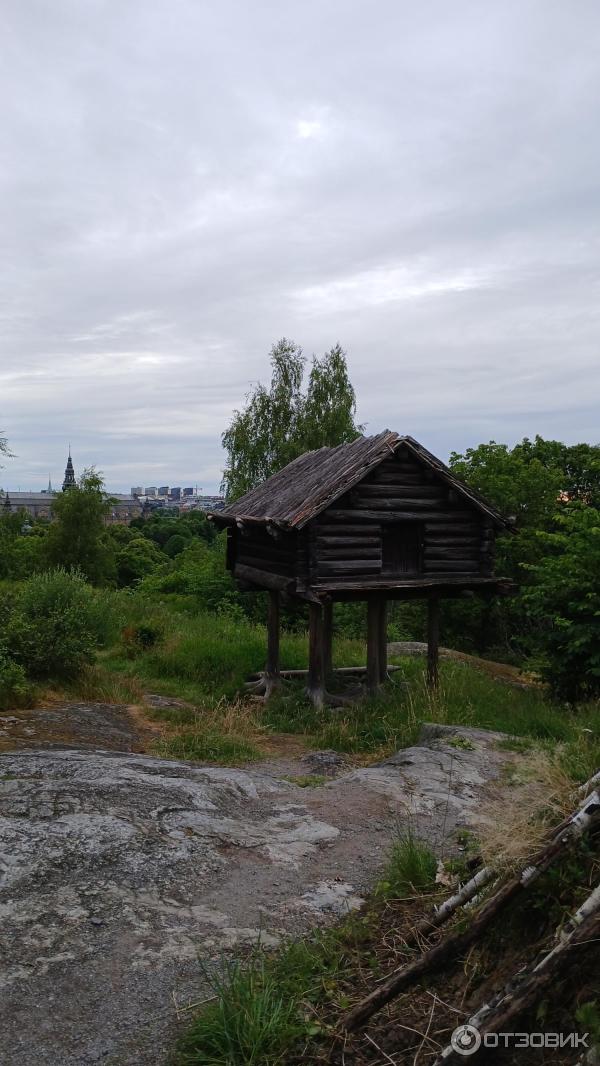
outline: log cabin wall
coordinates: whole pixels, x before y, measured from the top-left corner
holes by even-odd
[[[228,532],[228,565],[232,568],[237,563],[264,571],[284,576],[294,577],[297,572],[297,563],[296,550],[297,534],[280,532],[274,537],[263,525],[248,525],[241,531],[237,528]],[[232,538],[232,545],[229,549],[229,538]]]
[[[419,462],[405,449],[386,459],[360,483],[315,519],[301,535],[301,543],[308,558],[310,584],[324,584],[332,580],[339,581],[385,577],[408,578],[412,577],[487,576],[493,573],[495,531],[484,515],[425,465]]]

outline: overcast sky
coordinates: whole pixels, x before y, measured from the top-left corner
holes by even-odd
[[[537,433],[570,441],[599,441],[600,5],[597,0],[251,0],[3,0],[0,15],[2,45],[0,147],[1,272],[0,423],[16,455],[0,473],[4,487],[37,489],[61,477],[70,440],[76,469],[96,463],[115,492],[137,483],[218,486],[223,462],[219,436],[255,381],[267,379],[269,346],[283,335],[298,341],[309,357],[339,341],[347,351],[361,420],[372,433],[387,427],[414,435],[441,457],[491,438],[509,442]]]

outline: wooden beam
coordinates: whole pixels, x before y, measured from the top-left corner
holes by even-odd
[[[266,699],[280,684],[280,593],[270,589],[269,594],[267,621],[267,658],[265,671],[266,689]]]
[[[309,661],[307,693],[314,706],[318,708],[323,706],[325,698],[323,651],[323,608],[321,604],[311,603],[309,607]]]
[[[370,695],[376,695],[380,681],[380,597],[370,597],[368,601],[367,616],[367,688]]]
[[[333,631],[333,601],[329,599],[324,602],[323,609],[323,668],[325,679],[329,678],[333,674],[332,653]]]
[[[264,588],[276,591],[287,591],[292,589],[295,582],[293,578],[285,577],[281,575],[273,574],[258,568],[237,563],[234,572],[235,577],[252,584],[260,588]]]
[[[437,690],[439,683],[439,628],[440,602],[438,596],[431,596],[428,601],[427,638],[427,683],[431,691]]]

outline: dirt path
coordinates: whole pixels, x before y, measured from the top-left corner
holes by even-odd
[[[51,1066],[162,1066],[178,1027],[176,1003],[197,1002],[205,993],[197,957],[214,966],[224,951],[239,953],[260,936],[265,944],[307,931],[358,904],[377,878],[395,828],[410,823],[440,851],[452,851],[456,827],[475,827],[509,756],[497,748],[497,735],[435,726],[425,728],[420,743],[375,766],[352,769],[333,753],[305,753],[300,742],[276,744],[261,765],[241,770],[163,760],[135,752],[152,741],[152,726],[134,710],[106,705],[56,703],[31,712],[0,716],[0,877],[2,1066],[34,1062]],[[326,778],[317,788],[301,788],[289,780],[300,772]]]

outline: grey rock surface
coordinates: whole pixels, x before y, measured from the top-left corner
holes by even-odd
[[[422,741],[375,766],[350,771],[316,788],[304,789],[260,771],[203,766],[105,750],[34,750],[0,754],[0,1001],[1,1059],[3,1066],[34,1063],[52,1066],[163,1066],[178,1027],[175,1005],[198,1001],[204,995],[198,957],[215,966],[223,951],[238,953],[260,937],[264,944],[275,944],[282,936],[300,934],[357,906],[376,879],[395,828],[410,821],[439,848],[458,825],[476,825],[481,802],[508,756],[497,748],[494,735],[464,729],[448,734],[436,727]],[[451,744],[458,733],[466,747]]]

